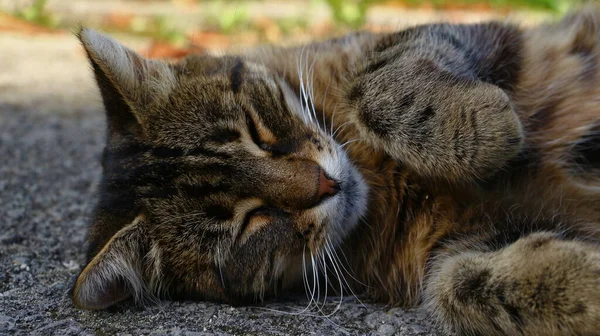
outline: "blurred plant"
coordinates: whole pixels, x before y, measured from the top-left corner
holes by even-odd
[[[288,35],[293,33],[296,30],[306,31],[308,28],[308,22],[306,18],[298,16],[300,17],[287,17],[275,20],[277,25],[284,35]]]
[[[345,25],[355,29],[361,27],[365,22],[368,9],[377,0],[326,0],[327,5],[330,7],[334,20],[338,24]]]
[[[229,33],[249,28],[250,24],[250,17],[246,5],[241,3],[240,1],[227,1],[221,0],[212,2],[205,17],[206,24],[216,30],[225,33]]]
[[[168,19],[162,16],[158,16],[153,19],[154,23],[153,23],[155,34],[154,34],[157,39],[166,41],[171,43],[180,45],[184,43],[188,39],[184,33],[173,26]]]
[[[54,27],[58,26],[59,20],[56,16],[49,12],[46,8],[47,0],[35,0],[32,4],[26,7],[15,12],[15,16],[25,20],[42,26],[54,28]]]
[[[130,29],[135,33],[143,35],[147,35],[157,40],[172,43],[170,44],[180,45],[184,44],[187,40],[185,33],[175,28],[170,20],[163,16],[155,16],[150,18],[138,17],[133,19],[130,24]]]
[[[595,0],[491,0],[492,4],[497,4],[510,6],[517,7],[527,7],[550,10],[557,12],[565,12],[573,6],[586,2],[590,2]]]
[[[526,7],[549,10],[560,13],[564,13],[574,6],[587,2],[591,2],[595,0],[491,0],[491,4],[496,4],[515,7]]]
[[[425,3],[430,4],[437,8],[457,6],[484,5],[488,5],[492,8],[524,8],[546,10],[561,13],[565,12],[574,5],[597,0],[406,0],[407,3],[414,6],[418,6]]]

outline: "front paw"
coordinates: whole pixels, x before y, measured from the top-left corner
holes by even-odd
[[[487,177],[500,169],[519,152],[523,141],[522,126],[508,96],[498,87],[478,81],[457,77],[426,60],[409,66],[399,67],[390,66],[384,71],[360,75],[350,87],[347,96],[350,103],[353,121],[361,133],[362,138],[383,149],[391,156],[421,175],[453,181],[461,181]]]
[[[600,269],[600,253],[597,245],[576,241],[563,240],[558,234],[543,232],[525,237],[497,252],[481,253],[472,251],[436,259],[433,265],[424,294],[425,306],[442,325],[460,335],[598,335],[600,316],[600,294],[598,290]]]

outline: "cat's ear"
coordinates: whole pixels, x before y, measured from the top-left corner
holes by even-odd
[[[83,28],[79,31],[78,36],[86,52],[94,71],[95,75],[107,113],[109,128],[119,131],[129,131],[136,127],[136,123],[144,128],[147,122],[152,118],[149,114],[150,106],[165,100],[176,84],[176,77],[172,67],[169,63],[163,61],[147,60],[132,50],[122,45],[114,39],[88,28]]]
[[[142,223],[144,219],[140,214],[134,221],[117,232],[85,267],[78,277],[72,292],[75,305],[81,308],[97,310],[106,308],[133,296],[139,299],[146,291],[142,277],[143,249],[143,234]]]

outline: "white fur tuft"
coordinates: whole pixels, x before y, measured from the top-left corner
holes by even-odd
[[[137,103],[147,103],[146,97],[153,99],[165,97],[173,90],[176,84],[176,77],[170,65],[163,61],[147,60],[112,38],[88,28],[83,28],[79,36],[84,47],[92,60],[96,62],[128,99]]]

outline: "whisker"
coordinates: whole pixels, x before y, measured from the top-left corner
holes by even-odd
[[[338,249],[337,251],[333,246],[333,244],[329,239],[328,244],[329,242],[329,247],[334,257],[338,262],[338,264],[346,273],[346,274],[359,284],[366,287],[370,287],[368,285],[362,282],[352,275],[352,272],[345,267],[344,264],[349,264],[349,262],[346,256],[342,250],[339,250],[339,251],[342,255],[344,257],[345,263],[342,261],[338,254]]]
[[[336,135],[338,131],[342,130],[347,124],[351,123],[351,121],[346,121],[336,128],[336,129],[331,135],[332,137],[336,137],[334,136]]]
[[[353,290],[352,288],[343,274],[343,273],[340,272],[341,278],[352,295],[364,308],[368,309],[368,308],[360,299]],[[360,281],[359,281],[351,275],[339,260],[339,256],[338,258],[335,250],[331,245],[331,243],[329,243],[327,249],[328,247],[336,259],[336,256],[339,263],[338,266],[344,267],[344,270],[346,270],[347,274],[355,280],[360,283]]]
[[[354,139],[347,141],[344,143],[338,146],[343,149],[343,147],[347,145],[356,141],[362,140],[358,138],[357,138],[355,139]]]
[[[313,294],[317,295],[316,300],[313,295],[313,298],[314,302],[317,309],[319,308],[318,300],[320,295],[320,288],[318,280],[318,272],[316,268],[314,259],[314,255],[311,250],[311,263],[313,274]]]
[[[331,78],[330,76],[328,83],[328,84],[323,95],[321,103],[322,109],[322,114],[324,131],[329,134],[332,135],[331,131],[333,128],[333,124],[330,125],[330,128],[328,132],[327,127],[327,122],[325,110],[325,102],[331,83]]]
[[[307,77],[309,88],[309,93],[310,101],[312,109],[312,113],[314,117],[315,120],[317,120],[317,124],[318,126],[318,122],[316,114],[316,110],[314,104],[314,70],[317,58],[318,57],[313,57],[313,60],[311,66],[309,67],[308,78]],[[308,54],[307,57],[308,59]]]
[[[303,272],[303,279],[305,290],[306,295],[309,300],[308,306],[305,309],[309,308],[312,302],[312,300],[310,300],[309,294],[310,292],[308,278],[306,264],[306,245],[305,243],[303,250],[302,266]]]
[[[323,252],[321,255],[322,272],[324,276],[325,283],[324,287],[325,295],[324,293],[323,303],[320,309],[318,310],[322,310],[325,307],[327,299],[328,289],[328,279],[327,266],[326,262],[325,255]]]
[[[312,118],[309,113],[305,113],[308,103],[306,89],[304,83],[304,77],[303,60],[305,47],[303,46],[301,50],[300,55],[298,62],[298,67],[299,89],[299,93],[301,105],[303,116],[308,116],[308,119],[305,119],[305,122],[311,121],[310,122],[312,125]]]
[[[220,258],[221,260],[220,253],[220,249],[221,248],[217,247],[217,257],[218,261],[217,262],[219,270],[219,274],[220,278],[223,288],[225,288],[225,285],[222,270],[221,263]],[[219,246],[220,242],[220,240],[218,243]]]
[[[337,108],[338,104],[336,103],[334,107],[334,109],[331,116],[330,125],[330,131],[332,131],[331,136],[332,137],[336,136],[335,135],[335,132],[333,132],[333,128],[335,120],[334,121],[334,117],[337,111]]]
[[[326,255],[332,263],[332,266],[336,275],[337,276],[340,287],[340,300],[331,314],[332,315],[338,311],[341,307],[343,300],[344,295],[343,294],[343,284],[340,276],[340,272],[338,272],[338,268],[334,259],[332,259],[330,251],[328,247],[329,242],[328,238],[327,238],[325,246]]]

